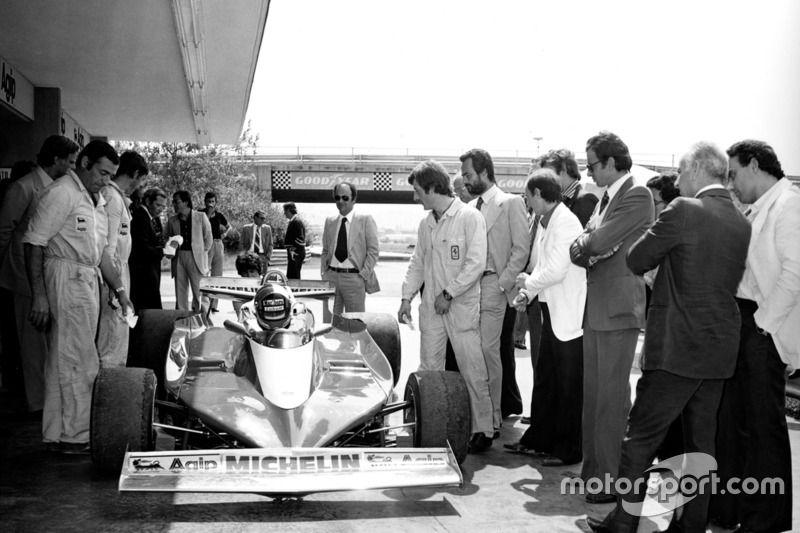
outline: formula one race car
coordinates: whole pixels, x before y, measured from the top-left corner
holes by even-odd
[[[465,459],[470,432],[470,410],[466,386],[458,372],[418,371],[409,376],[403,401],[393,401],[400,365],[400,339],[397,321],[389,314],[363,313],[334,316],[331,324],[315,329],[313,314],[299,298],[332,294],[328,282],[288,281],[280,271],[271,271],[263,278],[203,278],[200,291],[212,298],[226,298],[243,303],[238,321],[226,320],[223,328],[211,326],[206,316],[177,311],[143,310],[131,335],[128,368],[101,369],[95,384],[92,403],[91,442],[93,465],[102,470],[122,471],[119,490],[148,491],[250,492],[279,496],[338,490],[421,486],[460,485],[463,481],[458,464]]]

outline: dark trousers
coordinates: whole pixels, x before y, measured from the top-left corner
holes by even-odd
[[[628,427],[622,446],[618,479],[628,479],[633,486],[638,479],[647,479],[650,473],[644,471],[650,468],[657,449],[667,433],[671,424],[681,415],[683,420],[684,444],[686,453],[700,452],[715,457],[716,414],[723,388],[723,380],[706,380],[683,377],[664,371],[644,371],[637,384],[636,397],[628,421]],[[672,519],[681,531],[692,532],[706,532],[708,506],[711,494],[710,481],[705,484],[705,490],[676,511]],[[637,532],[639,517],[627,513],[622,506],[622,500],[618,498],[616,508],[605,518],[604,525],[616,532]],[[690,462],[686,473],[697,477],[710,475],[713,464]],[[645,499],[646,483],[639,483],[642,490],[622,495],[622,499],[629,503],[640,503]]]
[[[305,258],[306,251],[304,246],[294,248],[295,256],[293,260],[287,252],[287,272],[286,274],[288,279],[301,279],[301,270],[303,262]]]
[[[14,292],[0,287],[0,340],[2,344],[2,367],[2,387],[10,391],[15,395],[21,396],[24,392],[24,383],[16,320],[27,320],[29,317],[15,317]]]
[[[792,491],[790,443],[785,415],[785,365],[780,358],[771,337],[758,333],[753,316],[758,306],[752,301],[738,300],[742,321],[740,343],[735,374],[725,384],[718,417],[717,454],[720,481],[724,484],[734,477],[741,479],[754,478],[760,482],[766,478],[779,478],[784,486],[783,494],[719,494],[713,496],[709,516],[728,523],[739,523],[744,527],[761,532],[790,530],[792,526]]]
[[[515,373],[516,369],[515,358],[514,333],[516,317],[516,311],[514,307],[507,306],[504,317],[501,333],[500,353],[502,368],[502,379],[501,412],[503,418],[516,414],[521,414],[523,410],[521,395],[516,380]]]
[[[583,378],[583,342],[581,337],[567,341],[561,341],[553,333],[549,310],[546,302],[540,304],[543,319],[537,366],[534,372],[534,385],[530,426],[523,435],[520,442],[529,447],[556,457],[568,464],[580,463],[582,456],[582,434],[581,429],[583,400],[582,396]]]
[[[529,346],[531,359],[532,369],[534,373],[534,378],[539,355],[539,348],[542,329],[542,318],[540,306],[538,298],[535,298],[527,307],[527,315],[529,330],[530,344]],[[532,392],[531,403],[531,407],[529,412],[533,413],[533,394]]]

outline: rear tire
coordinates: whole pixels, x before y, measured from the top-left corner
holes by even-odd
[[[138,321],[136,327],[131,330],[130,334],[127,367],[132,368],[146,368],[154,371],[161,389],[163,388],[165,363],[168,353],[175,320],[181,318],[192,316],[193,312],[185,310],[169,310],[145,309],[138,312]]]
[[[384,313],[355,312],[353,313],[345,313],[341,316],[348,319],[356,319],[365,323],[367,327],[367,331],[387,358],[393,373],[393,386],[397,385],[399,379],[401,368],[401,349],[400,330],[396,319],[392,314]]]
[[[410,374],[405,391],[405,401],[411,401],[412,405],[404,411],[404,423],[413,422],[413,447],[446,447],[448,441],[459,465],[466,458],[468,445],[471,434],[471,421],[470,406],[467,388],[462,376],[458,372],[442,371],[420,371]]]
[[[106,368],[99,371],[94,387],[92,399],[90,432],[92,461],[96,468],[105,471],[120,471],[126,451],[152,451],[154,447],[153,422],[156,379],[154,372],[150,369],[130,368]]]

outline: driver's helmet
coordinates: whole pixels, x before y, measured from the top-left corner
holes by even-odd
[[[282,285],[267,283],[258,290],[254,302],[256,316],[258,323],[264,330],[282,328],[288,327],[292,317],[292,309],[293,299],[290,292]]]

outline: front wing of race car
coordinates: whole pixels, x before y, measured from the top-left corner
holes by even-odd
[[[463,486],[463,477],[451,448],[342,448],[269,448],[190,451],[126,452],[119,485],[119,491],[213,492],[258,493],[273,496],[297,496],[320,492],[434,486]]]

